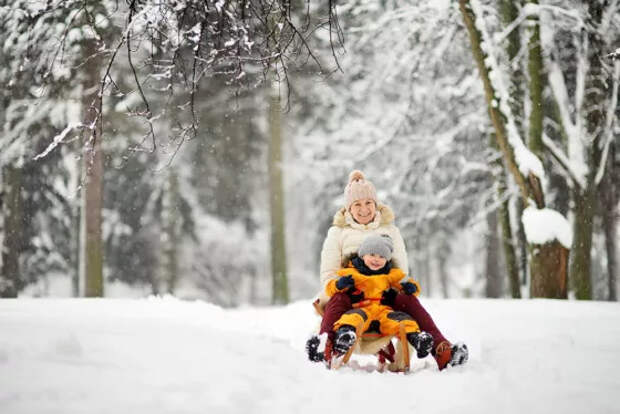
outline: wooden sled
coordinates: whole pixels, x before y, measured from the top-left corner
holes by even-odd
[[[377,355],[379,362],[379,370],[382,371],[387,368],[390,372],[408,372],[410,368],[410,345],[406,337],[405,327],[402,321],[399,325],[399,335],[387,336],[377,334],[361,332],[363,324],[356,326],[356,340],[349,350],[343,357],[335,358],[331,358],[331,352],[326,349],[326,358],[329,369],[337,369],[348,363],[353,353],[375,355]],[[314,308],[319,315],[324,316],[318,299],[313,302]],[[396,336],[398,339],[398,348],[394,347],[392,340]]]

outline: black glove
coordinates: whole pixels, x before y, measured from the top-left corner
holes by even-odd
[[[364,300],[365,295],[363,294],[365,293],[358,289],[355,289],[355,287],[350,287],[346,292],[350,299],[352,304],[358,303]]]
[[[395,299],[397,295],[397,291],[391,288],[384,291],[383,290],[382,297],[380,303],[386,306],[388,306],[393,307],[394,305]]]
[[[414,283],[410,282],[402,282],[401,285],[403,292],[408,295],[412,295],[416,293],[418,289],[416,285]]]
[[[354,287],[355,284],[352,275],[346,275],[348,276],[343,276],[338,279],[336,283],[336,288],[339,290],[343,290],[352,287]]]

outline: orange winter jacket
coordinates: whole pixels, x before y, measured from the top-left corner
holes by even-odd
[[[360,273],[350,262],[349,267],[338,270],[337,274],[340,277],[351,275],[355,283],[355,288],[363,292],[365,301],[374,300],[380,300],[384,291],[390,288],[394,288],[399,291],[402,290],[400,284],[405,275],[401,269],[393,267],[388,274],[366,275]],[[336,283],[338,279],[331,279],[326,286],[326,294],[331,297],[339,291],[336,287]],[[417,286],[416,296],[420,293],[420,285],[414,280],[410,278],[406,280],[413,283]]]

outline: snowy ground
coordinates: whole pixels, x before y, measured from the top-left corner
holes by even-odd
[[[464,340],[472,350],[469,364],[439,373],[431,360],[414,362],[414,372],[405,375],[346,368],[330,372],[321,365],[308,362],[303,351],[305,339],[318,322],[309,300],[284,307],[226,310],[201,302],[185,302],[170,298],[142,300],[90,299],[30,299],[0,300],[0,413],[150,413],[368,413],[372,412],[435,413],[618,413],[620,382],[620,304],[539,300],[427,300],[423,302],[450,339]]]

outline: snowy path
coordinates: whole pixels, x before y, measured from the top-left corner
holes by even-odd
[[[1,300],[0,310],[0,413],[133,413],[360,413],[400,410],[424,414],[435,413],[618,413],[620,353],[620,304],[552,301],[426,300],[425,304],[448,338],[466,340],[472,352],[468,365],[439,373],[430,361],[414,361],[414,372],[407,375],[345,369],[335,372],[306,361],[303,349],[305,339],[318,322],[308,300],[280,308],[252,308],[226,310],[200,302],[184,302],[173,299],[119,300]]]

